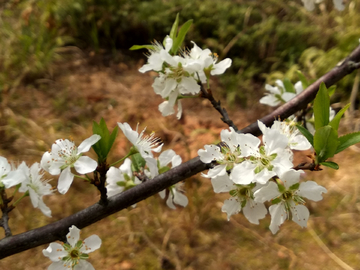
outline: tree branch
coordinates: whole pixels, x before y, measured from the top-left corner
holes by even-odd
[[[199,156],[170,170],[169,171],[124,192],[109,198],[107,206],[96,204],[70,216],[48,225],[23,233],[5,238],[0,241],[0,259],[29,249],[61,239],[67,234],[70,226],[74,225],[81,229],[94,223],[108,216],[132,205],[142,200],[159,192],[164,189],[211,167],[211,164],[205,164],[200,161]],[[297,111],[305,107],[307,103],[311,102],[314,98],[321,82],[325,82],[328,87],[335,83],[359,67],[360,57],[360,47],[359,45],[341,65],[333,69],[307,88],[304,92],[287,103],[277,109],[272,113],[262,118],[261,121],[267,125],[271,125],[276,117],[286,118]],[[238,132],[245,133],[250,133],[256,135],[261,134],[256,122]]]

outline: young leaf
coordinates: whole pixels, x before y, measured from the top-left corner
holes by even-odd
[[[154,46],[152,45],[134,45],[128,50],[135,50],[144,49],[153,50],[154,48]]]
[[[320,164],[331,168],[337,170],[339,169],[339,165],[337,163],[329,161],[325,162],[320,163]]]
[[[333,85],[328,88],[328,93],[331,98],[334,93],[335,93],[336,87],[336,85]]]
[[[296,72],[299,78],[302,83],[303,88],[305,89],[310,85],[308,81],[305,77],[301,72],[302,71],[297,70],[299,71]]]
[[[329,114],[330,100],[327,89],[324,83],[321,83],[319,90],[314,101],[313,110],[314,110],[315,124],[315,130],[316,130],[329,124]]]
[[[338,129],[339,123],[341,119],[341,118],[345,112],[350,106],[350,103],[348,104],[340,110],[329,124],[331,126],[337,131]]]
[[[104,119],[102,118],[99,123],[99,124],[94,121],[93,124],[93,134],[97,134],[101,136],[101,139],[95,144],[92,147],[98,156],[98,160],[100,164],[101,163],[105,161],[108,155],[108,154],[112,147],[116,137],[118,131],[118,127],[116,126],[112,132],[111,135],[107,127]]]
[[[307,129],[300,125],[296,125],[296,126],[299,130],[306,138],[310,143],[313,147],[314,145],[314,141],[313,143],[314,137]]]
[[[178,31],[179,17],[179,13],[176,15],[176,19],[171,29],[170,33],[170,37],[173,41],[174,40],[176,39],[177,29]]]
[[[190,20],[188,21],[182,25],[176,38],[173,43],[172,49],[170,50],[172,55],[175,55],[182,44],[188,31],[192,24],[193,20]]]
[[[344,150],[350,146],[360,142],[360,132],[353,132],[355,133],[350,133],[345,135],[338,138],[339,142],[339,144],[335,153],[338,153]]]
[[[317,164],[324,162],[327,159],[333,157],[336,152],[337,149],[339,144],[337,131],[332,128],[331,126],[327,125],[316,130],[314,137],[314,149],[317,155]]]
[[[296,91],[294,86],[290,81],[288,78],[285,78],[283,81],[286,92],[295,93],[296,93]]]

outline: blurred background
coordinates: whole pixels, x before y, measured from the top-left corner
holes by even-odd
[[[161,41],[169,32],[177,14],[180,13],[180,25],[190,19],[195,20],[185,40],[185,45],[191,47],[191,40],[218,53],[220,58],[230,57],[233,61],[232,67],[223,75],[212,80],[211,88],[216,98],[221,100],[237,126],[242,128],[273,110],[257,102],[264,94],[264,85],[286,77],[294,83],[299,80],[295,72],[300,69],[309,80],[315,80],[333,67],[359,45],[360,31],[360,0],[347,0],[344,12],[335,10],[331,1],[324,0],[312,13],[303,8],[302,1],[256,0],[191,1],[179,0],[120,1],[106,0],[26,0],[0,1],[0,155],[16,162],[26,161],[28,165],[40,161],[42,155],[56,139],[73,137],[77,144],[91,135],[92,120],[99,121],[102,116],[111,129],[119,122],[129,122],[133,128],[139,121],[141,130],[146,126],[164,140],[165,149],[174,149],[186,161],[198,155],[196,151],[206,144],[219,142],[220,131],[226,127],[206,100],[187,100],[183,102],[184,114],[180,122],[173,116],[163,118],[157,108],[163,99],[155,95],[151,87],[155,73],[140,74],[138,70],[146,61],[145,52],[127,50],[133,45],[148,44],[155,40]],[[317,203],[307,202],[311,215],[308,228],[302,229],[291,221],[286,221],[276,236],[269,231],[270,217],[266,217],[258,226],[250,224],[241,214],[233,216],[229,222],[221,211],[222,203],[229,195],[214,195],[210,182],[199,175],[186,181],[185,186],[190,205],[184,209],[171,210],[157,195],[138,204],[136,208],[124,210],[82,230],[83,239],[95,233],[104,241],[101,249],[89,255],[90,261],[96,269],[274,269],[360,269],[360,201],[358,194],[360,167],[355,165],[359,162],[359,148],[354,146],[333,158],[341,166],[338,171],[327,169],[321,172],[306,174],[306,179],[315,181],[329,189],[323,200]],[[15,235],[63,218],[97,202],[100,196],[95,188],[77,179],[67,194],[45,197],[45,203],[52,209],[53,217],[48,219],[37,209],[33,209],[27,197],[10,213],[10,225]],[[0,260],[0,269],[46,269],[50,262],[41,252],[47,245]],[[359,73],[355,72],[338,83],[332,101],[339,106],[348,103],[352,92],[356,109]],[[120,132],[109,160],[109,164],[124,156],[130,147],[127,140]],[[357,111],[353,111],[343,122],[342,132],[358,131]],[[303,152],[296,154],[296,162],[307,160]],[[0,230],[1,239],[5,234]],[[51,183],[56,186],[56,178]]]

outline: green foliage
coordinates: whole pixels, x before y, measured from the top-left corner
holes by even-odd
[[[324,83],[321,83],[319,90],[314,101],[314,106],[313,106],[315,121],[315,130],[316,130],[329,124],[329,116],[330,100],[327,89]]]
[[[98,125],[94,120],[93,125],[93,134],[97,134],[101,136],[101,139],[95,144],[92,147],[98,156],[98,162],[101,163],[105,162],[110,151],[116,138],[118,131],[118,126],[116,126],[113,130],[111,134],[106,125],[105,121],[102,117]]]

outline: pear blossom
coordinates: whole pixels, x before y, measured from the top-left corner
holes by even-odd
[[[100,248],[102,241],[97,235],[93,235],[87,238],[83,241],[79,240],[80,236],[80,230],[74,225],[69,228],[69,233],[66,235],[67,243],[60,244],[55,242],[51,243],[47,249],[43,249],[43,255],[49,258],[53,262],[48,268],[48,270],[59,270],[63,269],[84,270],[94,270],[94,267],[90,263],[85,260],[89,258],[88,254]]]
[[[265,217],[267,210],[263,203],[259,203],[254,201],[253,192],[259,189],[259,185],[252,184],[248,185],[237,185],[232,182],[227,174],[221,176],[217,176],[211,179],[211,182],[215,193],[228,192],[232,197],[226,200],[222,208],[222,212],[226,212],[229,221],[231,216],[238,213],[242,210],[244,215],[251,223],[255,224],[259,224],[259,220]]]
[[[174,152],[171,148],[161,153],[157,159],[149,157],[145,159],[147,165],[149,169],[149,172],[145,171],[148,176],[152,178],[173,168],[180,165],[182,161],[181,157]],[[173,209],[177,209],[174,204],[180,205],[184,207],[188,204],[188,200],[186,196],[182,192],[182,184],[178,183],[168,188],[169,192],[168,197],[166,202],[168,206]],[[163,200],[166,196],[166,189],[158,193]],[[171,163],[171,166],[168,165]]]
[[[0,156],[0,189],[6,187],[4,188],[9,188],[13,186],[17,185],[24,181],[26,177],[22,170],[18,168],[13,170],[11,166],[6,158]]]
[[[142,66],[139,70],[142,73],[144,73],[151,70],[157,71],[161,71],[163,68],[164,59],[161,55],[161,52],[169,52],[172,47],[173,43],[173,40],[168,36],[167,35],[164,41],[165,45],[165,49],[159,42],[155,41],[154,45],[153,43],[153,48],[149,50],[148,61],[148,63]]]
[[[43,173],[41,173],[41,168],[39,163],[34,163],[30,168],[23,162],[19,167],[19,169],[23,170],[26,179],[21,183],[21,187],[19,188],[19,192],[26,192],[29,194],[32,204],[34,208],[39,208],[45,216],[51,217],[51,211],[49,207],[44,204],[43,200],[43,196],[50,195],[54,192],[53,187],[49,184],[49,180],[43,180]]]
[[[68,190],[74,179],[74,175],[71,171],[71,168],[75,168],[76,172],[80,174],[84,174],[92,172],[97,168],[97,162],[89,157],[82,155],[86,152],[90,150],[91,146],[98,142],[101,138],[99,135],[95,134],[90,137],[84,140],[78,147],[71,141],[67,139],[63,140],[63,139],[56,140],[52,147],[51,151],[46,152],[43,156],[41,161],[41,165],[43,169],[53,175],[57,175],[60,174],[58,185],[58,190],[61,194],[65,194]]]
[[[296,93],[286,91],[284,84],[281,80],[276,80],[275,82],[276,86],[272,86],[268,84],[265,85],[265,89],[269,92],[264,97],[260,99],[260,103],[263,104],[271,106],[277,106],[283,103],[287,102],[299,94],[303,91],[303,87],[301,81],[298,81],[294,86]]]
[[[260,139],[254,137],[253,141],[248,141],[243,149],[247,154],[247,158],[241,163],[233,167],[230,178],[235,184],[247,185],[253,182],[262,184],[266,184],[269,179],[276,175],[279,175],[293,167],[292,161],[293,153],[288,148],[288,140],[286,136],[274,130],[270,130],[264,134],[263,139],[264,146],[260,146]]]
[[[154,132],[153,131],[150,135],[144,136],[144,131],[145,133],[146,127],[139,135],[138,130],[138,124],[136,130],[132,130],[132,129],[129,124],[125,122],[126,123],[118,123],[118,125],[123,132],[127,139],[132,143],[135,148],[145,160],[146,157],[153,157],[152,151],[157,153],[161,151],[163,144],[160,138],[156,137]]]
[[[287,219],[291,216],[292,220],[302,227],[306,227],[309,216],[309,211],[305,205],[304,197],[314,201],[318,201],[323,199],[321,194],[328,192],[325,188],[312,181],[310,181],[299,183],[301,171],[290,170],[279,176],[282,183],[269,182],[267,185],[254,192],[255,202],[262,203],[266,201],[272,201],[273,205],[269,209],[271,217],[270,229],[274,235],[279,230],[279,226]]]
[[[135,176],[133,174],[131,167],[132,163],[130,159],[128,157],[124,162],[119,168],[111,167],[110,168],[107,172],[106,177],[107,187],[106,185],[107,191],[108,198],[135,186],[141,183],[141,181]]]
[[[284,135],[288,138],[288,147],[293,150],[307,150],[311,148],[311,145],[307,139],[301,133],[296,126],[296,122],[294,121],[279,121],[275,120],[271,128],[266,127],[262,122],[258,121],[258,125],[263,134],[270,131],[270,130],[274,130]]]
[[[231,170],[235,165],[240,163],[244,161],[244,157],[248,155],[246,144],[254,144],[258,143],[258,138],[250,134],[238,134],[231,126],[229,130],[222,130],[220,135],[221,137],[221,141],[220,146],[212,145],[204,145],[205,150],[201,149],[198,152],[200,159],[203,163],[209,163],[213,161],[216,161],[218,165],[208,171],[208,175],[202,174],[203,177],[212,178],[218,176],[225,175],[226,172]]]
[[[168,188],[169,192],[167,201],[166,202],[167,206],[172,209],[176,209],[175,204],[179,205],[183,207],[186,207],[188,203],[188,198],[182,193],[184,192],[182,188],[183,184],[184,183],[178,183]],[[160,196],[163,200],[166,196],[166,192],[164,189],[163,191],[159,193]]]

